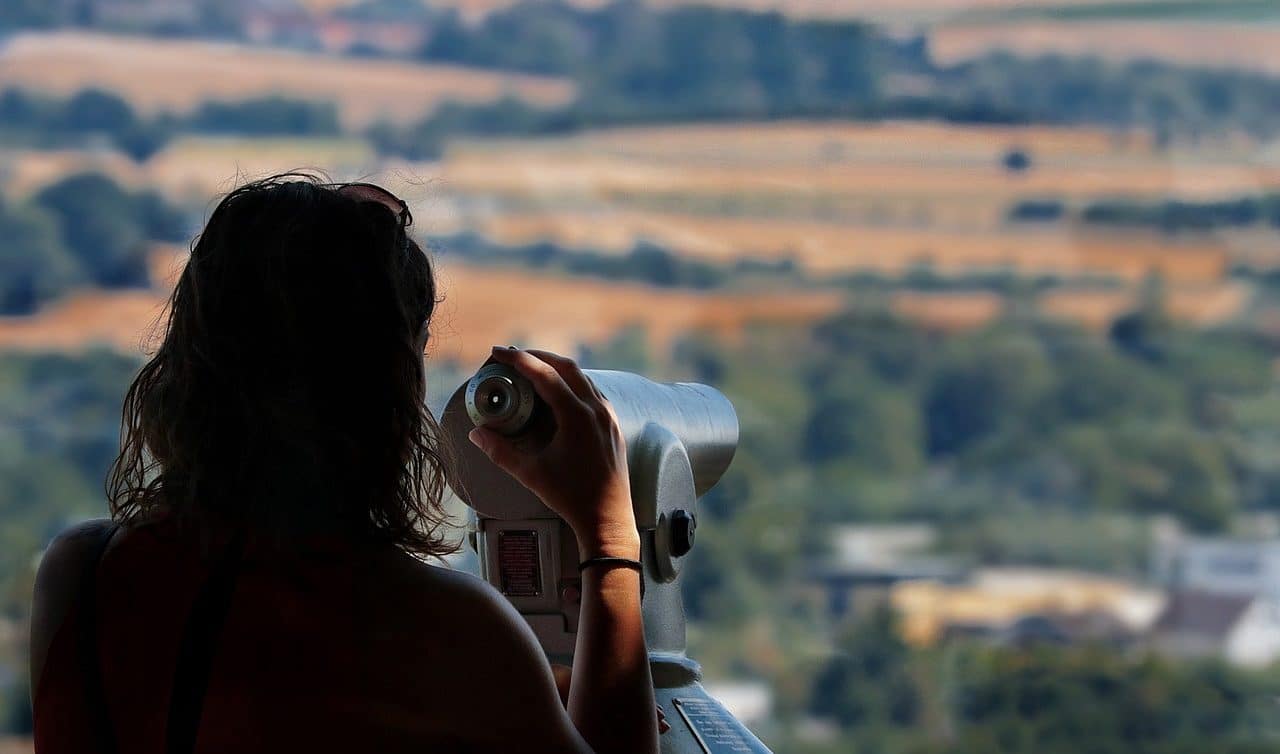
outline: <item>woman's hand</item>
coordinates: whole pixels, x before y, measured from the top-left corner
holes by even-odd
[[[582,559],[603,555],[639,558],[639,540],[630,493],[625,442],[612,407],[573,360],[545,351],[495,347],[492,360],[512,366],[531,382],[535,391],[553,412],[557,430],[548,445],[535,452],[519,448],[511,440],[491,430],[477,426],[468,436],[494,463],[522,483],[568,523],[577,537]]]

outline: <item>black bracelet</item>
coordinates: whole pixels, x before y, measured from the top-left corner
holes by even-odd
[[[583,561],[578,564],[579,573],[581,573],[590,566],[597,565],[605,565],[626,567],[642,573],[643,565],[640,561],[621,557],[607,556],[598,556]]]

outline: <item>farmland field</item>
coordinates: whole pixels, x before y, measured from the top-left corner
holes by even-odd
[[[1214,239],[1175,241],[1153,238],[1147,234],[1010,230],[986,233],[900,226],[877,227],[782,220],[637,213],[559,214],[496,217],[477,226],[486,235],[509,245],[547,240],[570,246],[623,250],[644,239],[695,257],[727,263],[743,257],[772,260],[791,258],[817,274],[868,270],[899,275],[923,264],[946,275],[978,270],[1015,270],[1023,273],[1067,276],[1092,275],[1137,281],[1154,272],[1181,283],[1218,280],[1226,270],[1227,248]]]
[[[1009,273],[1111,283],[1111,289],[1069,287],[1044,296],[1044,311],[1096,327],[1133,305],[1135,288],[1150,274],[1159,273],[1171,287],[1170,310],[1181,318],[1210,325],[1245,309],[1248,289],[1226,282],[1233,263],[1272,268],[1280,262],[1280,246],[1273,234],[1216,233],[1175,238],[1145,229],[1103,231],[1067,220],[1048,225],[1009,222],[1009,209],[1024,199],[1058,200],[1074,210],[1101,199],[1214,199],[1280,190],[1280,165],[1260,162],[1248,141],[1231,138],[1159,149],[1145,136],[1086,128],[988,127],[925,123],[838,124],[783,122],[613,129],[560,138],[459,142],[437,163],[380,160],[363,140],[182,137],[141,165],[110,152],[21,152],[2,157],[7,191],[25,195],[73,170],[97,169],[134,188],[153,187],[207,210],[211,198],[248,178],[296,168],[321,168],[337,179],[374,178],[408,199],[420,232],[436,237],[469,231],[510,247],[544,241],[619,256],[645,240],[688,258],[729,266],[745,258],[795,261],[812,277],[873,273],[902,278],[920,271],[957,278],[978,273]],[[936,328],[964,328],[991,319],[1002,307],[991,294],[902,292],[890,303],[899,312]],[[598,307],[597,282],[569,281],[555,295],[564,306]],[[620,324],[607,317],[589,331],[556,334],[555,315],[537,327],[554,338],[601,338]],[[487,271],[458,273],[512,284],[524,273]],[[1015,150],[1030,156],[1030,168],[1014,171],[1003,165],[1006,155]],[[694,319],[692,299],[674,296],[666,310]],[[500,339],[509,335],[492,323],[457,328]],[[674,331],[678,324],[646,315],[655,338]],[[730,305],[722,302],[701,310],[712,326]],[[111,307],[139,306],[126,299]]]
[[[25,86],[45,94],[66,95],[92,85],[116,91],[141,110],[184,112],[209,99],[235,100],[277,94],[308,100],[336,102],[343,122],[352,127],[366,126],[380,119],[404,122],[419,119],[444,100],[482,102],[510,94],[540,105],[560,105],[573,97],[573,85],[557,79],[481,71],[464,67],[339,58],[221,43],[123,37],[70,32],[20,34],[0,44],[0,86]]]
[[[571,352],[580,344],[601,342],[628,326],[641,326],[654,347],[668,347],[675,338],[692,331],[708,331],[731,340],[753,322],[807,324],[840,311],[845,299],[837,293],[794,292],[715,294],[654,289],[649,286],[569,279],[514,270],[473,267],[452,260],[439,266],[439,280],[444,298],[436,313],[431,350],[433,358],[469,364],[482,362],[493,344],[513,342],[535,335],[540,346]],[[69,296],[33,317],[0,318],[0,349],[52,349],[73,351],[101,345],[132,353],[147,349],[171,279],[185,253],[161,248],[153,258],[153,278],[160,283],[155,290],[109,292],[89,289]],[[512,301],[523,302],[513,309]]]

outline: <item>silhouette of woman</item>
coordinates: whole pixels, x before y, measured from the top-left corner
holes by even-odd
[[[565,703],[533,633],[501,595],[477,578],[424,562],[457,548],[445,540],[444,492],[450,456],[424,400],[424,352],[436,293],[429,259],[407,233],[411,218],[403,201],[371,184],[328,184],[308,175],[288,174],[242,186],[221,200],[198,239],[170,299],[164,339],[125,397],[121,451],[108,480],[111,519],[79,525],[53,540],[38,571],[32,620],[31,661],[37,752],[191,752],[656,751],[658,731],[639,608],[640,584],[635,571],[609,559],[585,570],[576,661]],[[582,555],[638,559],[640,546],[629,494],[624,443],[611,408],[572,361],[546,352],[495,348],[493,357],[524,373],[554,411],[559,432],[547,448],[530,456],[483,429],[471,439],[565,518],[576,533]]]

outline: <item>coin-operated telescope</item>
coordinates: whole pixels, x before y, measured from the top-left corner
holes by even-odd
[[[627,372],[585,370],[585,374],[612,405],[626,441],[631,491],[642,544],[643,577],[642,606],[644,628],[657,701],[666,710],[671,729],[660,737],[663,754],[717,754],[721,752],[767,752],[768,748],[702,688],[700,665],[686,655],[686,637],[680,575],[695,540],[698,498],[715,485],[731,463],[738,440],[738,422],[732,404],[714,388],[694,383],[659,384]],[[581,592],[576,539],[567,524],[522,485],[493,463],[466,439],[473,427],[483,424],[512,437],[544,427],[550,413],[525,378],[511,367],[490,361],[454,393],[442,413],[442,425],[458,454],[458,478],[454,490],[473,510],[472,545],[478,554],[482,576],[505,595],[529,623],[551,661],[571,664],[575,647]]]

